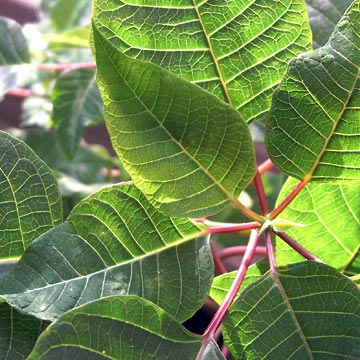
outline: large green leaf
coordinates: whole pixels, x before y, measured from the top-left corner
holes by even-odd
[[[4,276],[0,284],[0,294],[7,302],[25,312],[44,319],[52,319],[77,306],[106,296],[134,294],[149,299],[160,306],[179,320],[184,320],[191,316],[203,303],[207,298],[213,276],[213,263],[205,228],[185,219],[170,218],[161,214],[151,206],[142,193],[130,183],[106,188],[86,199],[76,206],[66,222],[42,236],[30,246],[16,266]]]
[[[360,159],[359,144],[360,140],[359,123],[360,89],[360,1],[356,0],[340,21],[327,44],[323,47],[314,51],[301,55],[291,61],[284,79],[274,95],[272,111],[266,137],[266,145],[271,158],[285,173],[300,179],[304,178],[323,181],[336,180],[351,180],[360,178]]]
[[[0,259],[16,258],[21,256],[24,251],[36,237],[62,222],[62,209],[60,192],[56,180],[48,166],[23,142],[4,132],[0,132]]]
[[[99,300],[73,310],[65,314],[49,327],[47,331],[41,336],[28,360],[48,360],[73,359],[102,360],[108,359],[123,360],[154,359],[158,360],[173,359],[194,359],[201,346],[201,340],[196,336],[190,333],[159,307],[144,299],[132,296],[124,296],[122,297],[111,297]]]
[[[95,69],[82,69],[72,70],[62,73],[56,82],[51,95],[53,106],[52,119],[57,129],[58,142],[63,153],[69,158],[73,158],[78,148],[83,132],[84,127],[99,124],[102,120],[102,115],[103,107],[98,87],[96,83],[95,74]]]
[[[0,66],[19,64],[29,62],[30,59],[28,49],[27,42],[23,33],[20,25],[13,20],[2,17],[0,17],[0,35],[1,33],[0,42]]]
[[[193,217],[208,215],[222,209],[229,200],[239,206],[237,197],[248,182],[255,174],[254,152],[250,135],[247,125],[238,112],[209,93],[153,64],[129,58],[114,47],[93,24],[93,46],[98,68],[97,76],[105,107],[104,115],[113,144],[122,162],[131,175],[134,182],[159,207],[162,212],[176,216]]]
[[[340,270],[355,256],[359,245],[360,223],[360,208],[359,204],[360,182],[350,182],[345,184],[329,183],[308,183],[302,191],[281,214],[281,218],[303,225],[305,227],[293,227],[285,232],[308,250],[326,263]],[[278,264],[284,264],[304,259],[280,239],[276,244],[276,253]],[[289,178],[285,184],[279,196],[278,203],[286,197],[297,182],[294,178]]]
[[[20,313],[5,303],[0,305],[0,358],[7,360],[21,360],[26,358],[32,350],[36,341],[41,333],[46,327],[48,323]]]
[[[311,48],[310,32],[305,5],[302,0],[294,0],[270,1],[266,0],[220,1],[216,0],[194,1],[142,1],[96,0],[94,4],[93,16],[96,26],[105,36],[111,42],[123,52],[134,58],[151,61],[206,89],[239,110],[247,121],[264,118],[270,107],[272,94],[275,86],[279,83],[286,69],[287,62],[296,55]]]
[[[278,274],[269,273],[246,288],[230,308],[224,322],[223,330],[225,342],[236,359],[266,359],[270,360],[289,359],[324,359],[328,360],[351,359],[360,359],[360,292],[354,284],[332,268],[325,265],[308,261],[300,264],[292,264],[280,269]]]

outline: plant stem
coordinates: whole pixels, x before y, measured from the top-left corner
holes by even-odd
[[[267,250],[270,268],[271,272],[274,273],[276,272],[276,263],[274,251],[274,247],[273,246],[271,233],[269,230],[265,230],[265,242]]]
[[[207,345],[209,341],[214,338],[215,333],[217,329],[220,325],[239,289],[246,274],[248,267],[250,264],[256,249],[259,237],[256,230],[252,230],[250,236],[246,251],[243,257],[240,265],[234,280],[223,302],[218,309],[208,327],[203,335],[206,341],[204,342],[203,347]]]
[[[223,274],[227,272],[227,271],[219,256],[219,255],[216,250],[213,244],[213,243],[210,242],[210,245],[213,258],[214,262],[215,269],[216,269],[219,274]]]
[[[223,226],[215,227],[209,227],[207,231],[211,234],[228,233],[234,232],[247,231],[259,228],[261,224],[258,222],[248,222],[250,223],[245,223],[229,225],[224,224]],[[207,222],[204,222],[205,225],[207,225]]]
[[[297,195],[305,186],[309,181],[309,179],[304,179],[298,183],[287,197],[282,201],[280,205],[273,210],[272,210],[268,216],[268,218],[272,220],[278,216],[291,202]]]
[[[275,231],[273,232],[284,241],[291,247],[301,255],[307,259],[310,260],[320,262],[322,263],[322,261],[313,255],[307,250],[300,245],[294,240],[284,233],[283,232]]]
[[[7,92],[6,95],[22,98],[27,98],[35,95],[32,91],[28,89],[16,88],[17,89],[12,89]]]
[[[230,247],[223,249],[219,252],[219,255],[220,259],[231,257],[235,256],[242,255],[245,253],[247,246],[233,246],[235,247]],[[257,246],[255,249],[255,253],[253,254],[260,256],[264,256],[268,253],[266,247],[262,246]]]
[[[254,183],[257,195],[259,202],[260,208],[263,216],[269,212],[268,204],[265,193],[263,185],[259,171],[257,171],[253,181],[254,181]]]
[[[248,218],[254,221],[257,221],[261,223],[265,221],[264,220],[263,216],[260,215],[243,205],[239,200],[237,200],[233,202],[238,211],[240,212]]]
[[[71,69],[82,68],[96,68],[96,64],[94,63],[89,63],[85,62],[83,63],[76,63],[60,64],[40,63],[36,65],[37,68],[42,70],[57,71],[62,71]]]
[[[260,175],[264,174],[265,173],[275,166],[273,162],[269,159],[267,160],[258,166],[258,171]]]

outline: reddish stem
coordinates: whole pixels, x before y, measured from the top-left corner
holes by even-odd
[[[38,69],[53,71],[62,71],[71,69],[82,68],[96,68],[96,64],[88,62],[90,63],[83,62],[85,63],[76,63],[60,64],[40,63],[36,65]]]
[[[291,247],[301,255],[307,259],[310,260],[319,262],[323,262],[322,261],[313,255],[307,250],[300,245],[294,240],[284,233],[278,231],[274,231],[274,233],[284,241]]]
[[[208,228],[208,232],[211,234],[216,234],[227,233],[245,231],[251,230],[259,228],[261,224],[257,222],[248,222],[250,223],[246,223],[231,225],[227,225],[216,227],[212,227]]]
[[[219,274],[223,274],[227,272],[227,271],[219,256],[219,255],[216,250],[213,244],[210,241],[210,245],[213,258],[214,262],[214,265],[216,270]]]
[[[12,89],[8,91],[6,95],[22,98],[27,98],[35,95],[32,91],[28,89],[16,88],[17,89]]]
[[[275,166],[273,162],[269,159],[267,160],[258,166],[258,171],[260,175],[264,174],[265,173],[271,169]]]
[[[243,257],[240,265],[233,282],[223,302],[218,309],[203,336],[206,340],[203,345],[205,348],[210,340],[214,338],[215,333],[221,323],[236,295],[238,290],[239,289],[246,274],[248,268],[254,255],[257,245],[259,237],[258,232],[252,229],[246,251]]]
[[[226,346],[224,345],[222,345],[221,351],[223,356],[226,358],[230,355],[230,353]]]
[[[272,238],[271,234],[269,230],[265,230],[265,243],[266,245],[269,262],[271,272],[276,272],[276,262],[275,257],[273,244],[272,242]]]
[[[306,185],[309,181],[309,179],[304,179],[298,183],[287,197],[282,201],[280,205],[270,212],[269,216],[268,216],[271,220],[277,217],[291,202],[297,195]]]
[[[257,171],[255,176],[254,179],[253,179],[257,195],[259,202],[260,207],[262,214],[263,215],[267,214],[269,211],[268,205],[264,189],[259,171]]]
[[[236,256],[242,255],[245,253],[247,246],[233,246],[235,247],[231,247],[223,249],[219,252],[219,256],[221,259]],[[265,256],[267,254],[267,250],[266,247],[262,246],[258,246],[255,250],[255,255],[261,256]]]

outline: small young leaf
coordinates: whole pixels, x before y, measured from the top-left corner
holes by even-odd
[[[360,158],[359,145],[360,141],[358,109],[360,105],[360,1],[356,0],[343,17],[335,29],[327,44],[323,47],[314,51],[300,55],[291,61],[287,72],[281,84],[274,94],[272,111],[266,136],[266,145],[271,158],[276,165],[288,175],[301,179],[305,178],[320,181],[340,181],[360,179]]]
[[[20,313],[6,303],[2,303],[0,306],[0,359],[19,360],[26,359],[32,350],[39,336],[46,327],[48,323]]]
[[[44,232],[61,223],[62,217],[61,195],[55,178],[48,166],[23,142],[4,132],[0,132],[0,184],[1,188],[0,195],[0,259],[4,259],[20,257],[33,240]]]
[[[78,148],[83,132],[84,127],[95,125],[102,121],[102,115],[103,107],[102,102],[96,81],[94,69],[75,69],[63,73],[57,80],[51,95],[53,106],[52,119],[57,129],[58,142],[63,153],[69,158],[73,158]]]
[[[110,42],[130,57],[153,62],[202,87],[239,110],[247,122],[265,118],[271,104],[271,97],[276,86],[282,78],[289,60],[298,54],[311,49],[311,35],[304,0],[286,0],[276,1],[262,0],[222,1],[216,0],[194,1],[147,1],[145,6],[143,1],[95,0],[93,18],[96,26]]]
[[[160,306],[178,320],[184,321],[200,308],[207,298],[213,277],[213,263],[205,228],[186,219],[169,218],[161,214],[149,204],[144,195],[133,184],[124,184],[103,189],[79,203],[74,209],[65,223],[39,237],[27,250],[16,266],[0,280],[0,295],[9,303],[22,311],[43,319],[54,319],[70,309],[106,296],[132,294],[146,298]]]
[[[92,27],[93,41],[93,48],[98,68],[97,76],[105,107],[105,118],[114,148],[135,183],[156,205],[161,211],[172,216],[189,217],[200,217],[214,213],[222,209],[230,201],[239,205],[238,197],[241,191],[255,174],[254,152],[248,127],[239,113],[211,94],[153,64],[131,59],[114,47],[104,36],[94,23]]]
[[[201,340],[184,328],[162,309],[147,300],[133,296],[123,296],[121,297],[110,297],[93,302],[66,313],[50,326],[46,332],[41,336],[28,360],[40,360],[81,359],[94,360],[119,359],[123,360],[154,359],[158,360],[179,359],[194,359],[201,346]]]
[[[306,227],[292,227],[285,232],[305,248],[326,263],[340,270],[349,262],[356,252],[359,244],[360,224],[360,208],[359,203],[360,181],[343,184],[329,183],[309,183],[281,214],[282,218],[303,224]],[[281,240],[277,238],[276,247],[276,256],[279,264],[286,264],[304,259]],[[282,201],[298,181],[290,177],[285,184],[279,196],[278,202]]]
[[[313,38],[313,49],[318,48],[324,45],[328,40],[333,31],[335,26],[338,22],[347,9],[351,4],[354,0],[306,0],[307,8],[308,8],[309,20],[311,26]]]
[[[236,359],[266,359],[271,360],[290,359],[360,359],[360,293],[355,284],[332,268],[322,264],[307,261],[302,263],[289,265],[279,269],[277,274],[269,273],[247,287],[244,290],[230,308],[224,322],[223,330],[225,342],[229,349]]]

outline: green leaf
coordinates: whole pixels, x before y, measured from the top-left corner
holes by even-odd
[[[226,273],[218,276],[214,278],[210,291],[210,296],[214,301],[220,305],[224,300],[232,284],[236,274],[236,270],[232,272]],[[243,281],[239,290],[238,289],[238,294],[248,285],[253,282],[257,280],[268,271],[269,267],[267,260],[263,260],[250,266]]]
[[[308,261],[298,264],[294,264],[278,269],[278,274],[269,273],[246,288],[230,308],[223,325],[223,331],[225,342],[229,349],[236,359],[266,359],[270,360],[287,359],[324,359],[328,360],[351,359],[360,359],[360,293],[355,284],[332,268],[325,265]]]
[[[56,31],[62,31],[74,28],[80,25],[84,25],[81,23],[88,20],[90,16],[91,0],[54,0],[49,6],[51,21],[52,25]]]
[[[0,294],[9,303],[22,311],[43,319],[52,319],[73,308],[100,298],[113,295],[139,295],[152,301],[174,316],[178,320],[185,320],[201,307],[208,295],[213,276],[213,263],[205,228],[186,219],[169,218],[161,214],[149,204],[144,195],[130,183],[107,188],[89,197],[77,205],[65,223],[43,235],[30,246],[16,266],[0,282]]]
[[[285,231],[288,235],[324,262],[340,270],[348,263],[355,254],[359,245],[360,223],[360,208],[359,204],[360,182],[350,182],[345,184],[329,183],[311,183],[307,185],[281,214],[281,218],[287,219],[304,225],[304,227],[293,227]],[[281,240],[277,238],[276,247],[276,256],[279,264],[286,264],[304,259]],[[282,201],[291,191],[297,182],[294,178],[289,178],[285,184],[279,196],[278,203]]]
[[[169,359],[194,359],[201,345],[201,340],[189,332],[179,324],[163,310],[145,299],[132,296],[125,296],[121,297],[111,297],[99,300],[66,313],[50,326],[46,332],[41,336],[28,360],[57,359],[87,359],[92,360],[119,359],[123,360],[152,359],[162,360]]]
[[[348,276],[359,276],[360,274],[360,244],[359,244],[355,253],[354,254],[354,255],[346,265],[343,270],[343,273]]]
[[[134,182],[155,204],[163,212],[174,216],[191,217],[198,217],[217,212],[224,207],[229,200],[240,207],[237,197],[255,173],[255,163],[252,143],[248,127],[238,112],[209,93],[153,64],[131,59],[124,55],[106,40],[101,32],[93,24],[93,43],[98,68],[97,77],[105,108],[104,115],[114,147],[124,166],[131,176]]]
[[[360,138],[358,109],[360,105],[360,1],[356,0],[341,20],[325,47],[300,55],[290,62],[289,68],[282,82],[274,95],[272,111],[266,136],[266,145],[271,158],[276,165],[287,174],[297,178],[324,181],[338,181],[360,179],[360,157],[359,146]]]
[[[130,57],[153,62],[208,90],[241,112],[247,122],[264,118],[270,107],[273,90],[280,81],[285,72],[288,61],[297,54],[311,49],[311,35],[307,17],[306,6],[302,0],[269,1],[265,0],[225,1],[212,0],[198,1],[140,1],[98,0],[94,2],[93,17],[95,25],[109,41]]]
[[[26,63],[30,61],[26,38],[22,32],[21,26],[13,20],[2,17],[0,17],[0,31],[1,35],[0,40],[0,66],[12,65],[17,64]]]
[[[52,119],[57,129],[58,142],[63,153],[69,158],[73,158],[78,148],[83,132],[84,127],[95,125],[102,121],[102,115],[103,107],[98,87],[96,83],[95,74],[95,69],[82,69],[72,70],[62,73],[56,82],[51,95],[53,106]]]
[[[60,33],[46,34],[43,35],[43,38],[48,41],[48,48],[52,49],[53,51],[58,50],[63,50],[69,48],[89,48],[89,26],[82,26],[84,27],[79,27],[64,31]]]
[[[32,350],[39,336],[46,327],[48,323],[20,313],[5,303],[0,304],[0,359],[17,360],[27,359],[26,358]]]
[[[34,239],[49,229],[61,223],[62,219],[62,209],[60,192],[56,180],[47,165],[23,142],[4,132],[0,132],[0,255],[0,259],[16,258],[21,256],[24,251]]]
[[[318,48],[322,46],[327,42],[335,27],[338,22],[349,6],[352,4],[353,0],[306,0],[311,28],[313,36],[313,48]]]

